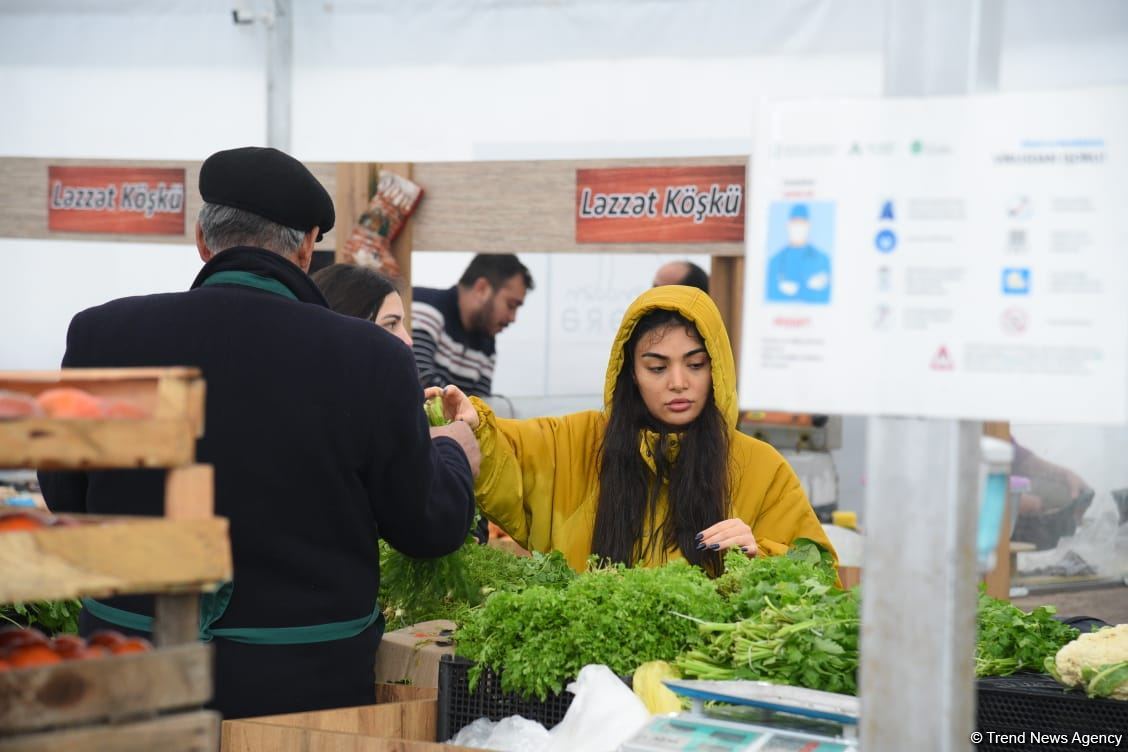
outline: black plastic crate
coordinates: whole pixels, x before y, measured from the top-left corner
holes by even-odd
[[[1021,750],[1052,750],[1056,752],[1087,752],[1116,749],[1114,745],[1083,744],[1085,735],[1111,734],[1124,736],[1120,749],[1128,749],[1128,702],[1088,698],[1082,691],[1067,690],[1051,677],[1045,674],[1021,673],[1007,677],[988,677],[977,681],[977,729],[980,733],[993,732],[999,734],[1026,734],[1024,743],[992,741],[987,735],[977,747],[980,752],[1017,752]],[[1048,744],[1037,742],[1032,732],[1069,735],[1069,741]],[[1074,732],[1081,734],[1081,739],[1074,740]]]
[[[562,720],[573,700],[573,695],[566,691],[558,695],[550,695],[544,701],[502,691],[500,675],[484,667],[474,692],[469,690],[469,671],[476,664],[462,657],[443,655],[439,664],[438,681],[438,737],[440,741],[448,740],[464,727],[481,717],[487,717],[496,722],[514,714],[539,722],[550,730]]]

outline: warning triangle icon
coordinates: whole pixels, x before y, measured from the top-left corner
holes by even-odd
[[[954,369],[954,363],[950,355],[946,346],[940,346],[933,357],[931,363],[931,368],[934,370],[949,371]]]

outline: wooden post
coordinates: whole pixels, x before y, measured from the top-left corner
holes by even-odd
[[[165,516],[170,519],[206,519],[214,516],[214,468],[210,465],[197,464],[169,470],[166,477],[165,492]]]
[[[984,422],[983,427],[983,435],[993,437],[1005,441],[1010,441],[1012,437],[1011,435],[1009,422],[991,421],[993,422]]]
[[[711,260],[710,293],[720,312],[729,334],[736,366],[739,370],[742,329],[744,273],[744,256],[713,256]]]
[[[413,250],[414,230],[414,218],[409,218],[400,233],[392,244],[391,251],[400,269],[400,290],[405,312],[405,326],[409,332],[411,328],[410,312],[412,299],[411,280],[411,255]],[[412,163],[382,164],[381,169],[388,171],[413,181],[414,168]],[[425,202],[427,198],[425,193],[421,201]]]
[[[336,192],[334,203],[336,217],[335,224],[335,261],[340,263],[343,259],[344,247],[358,218],[367,208],[375,187],[378,165],[366,163],[339,163],[337,167]]]
[[[996,561],[994,569],[985,576],[984,580],[987,594],[1000,600],[1009,601],[1010,584],[1012,573],[1010,547],[1010,520],[1014,503],[1008,494],[1004,509],[1004,517],[1001,524],[996,549]]]
[[[1013,557],[1011,553],[1010,524],[1013,503],[1008,492],[1004,515],[996,548],[996,561],[995,568],[985,576],[986,594],[1002,600],[1009,600],[1010,585],[1013,574]],[[1001,421],[983,422],[983,435],[1010,442],[1011,438],[1009,422]]]
[[[170,469],[166,477],[165,500],[165,518],[182,520],[211,518],[214,513],[214,472],[212,466],[203,464]],[[184,594],[161,594],[156,596],[153,635],[154,643],[159,647],[196,642],[198,637],[199,597],[196,593]]]

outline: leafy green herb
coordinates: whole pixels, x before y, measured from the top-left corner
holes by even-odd
[[[997,599],[980,592],[977,617],[978,633],[975,658],[977,676],[1006,676],[1021,670],[1044,671],[1046,657],[1052,658],[1060,648],[1079,636],[1077,630],[1052,618],[1056,610],[1051,606],[1041,606],[1027,613],[1009,603]]]
[[[837,573],[833,558],[812,542],[800,539],[784,557],[748,557],[738,551],[730,551],[724,560],[725,572],[717,581],[717,590],[729,600],[737,617],[754,615],[764,608],[770,595],[777,606],[792,603],[805,598],[802,583],[808,580],[830,587],[837,582]]]
[[[49,634],[78,633],[78,616],[82,608],[81,601],[74,599],[68,600],[21,603],[0,607],[0,619],[17,626],[36,627]]]
[[[501,672],[502,690],[543,699],[550,693],[558,693],[588,663],[603,663],[622,676],[632,672],[639,664],[652,660],[673,660],[696,635],[697,625],[677,614],[696,614],[708,619],[724,619],[730,611],[705,573],[681,560],[656,569],[630,569],[619,566],[590,570],[561,588],[534,586],[519,592],[497,592],[479,609],[475,609],[455,635],[459,654],[478,662],[469,675],[474,686],[484,665]]]
[[[448,556],[430,560],[414,559],[396,551],[381,540],[381,572],[380,595],[388,630],[392,630],[425,621],[444,619],[462,622],[471,608],[479,606],[490,593],[497,591],[519,591],[534,585],[561,587],[576,576],[560,552],[548,554],[533,553],[531,557],[519,557],[505,551],[479,544],[470,537],[461,549]]]

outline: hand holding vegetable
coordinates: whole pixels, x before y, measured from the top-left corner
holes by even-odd
[[[443,387],[429,387],[423,390],[426,400],[425,409],[431,410],[426,406],[432,404],[432,400],[441,399],[442,412],[447,421],[464,421],[473,429],[477,429],[479,421],[477,413],[469,399],[458,387],[451,385]],[[432,420],[432,426],[436,424]]]
[[[477,478],[482,465],[482,449],[469,426],[459,421],[442,426],[431,426],[431,439],[440,436],[445,436],[458,442],[466,456],[466,461],[470,463],[470,474]]]
[[[470,466],[474,479],[478,476],[480,469],[481,456],[480,447],[472,431],[466,423],[461,421],[457,421],[446,425],[430,427],[431,439],[442,436],[454,439],[464,451]]]
[[[698,549],[723,550],[734,548],[740,549],[747,555],[753,558],[757,553],[757,546],[755,538],[748,524],[739,518],[731,518],[717,523],[697,534],[697,545]]]

